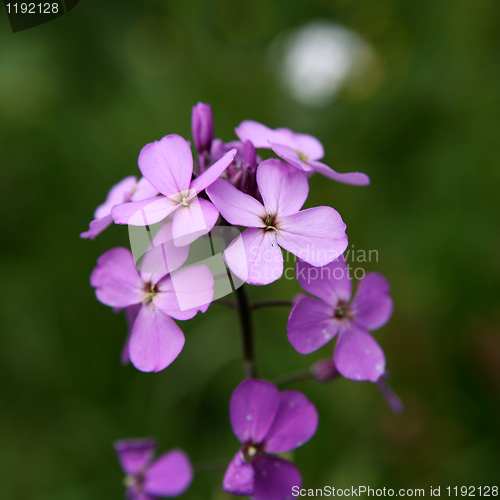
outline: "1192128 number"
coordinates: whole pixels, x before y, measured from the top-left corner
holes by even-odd
[[[484,496],[482,497],[490,496],[494,497],[498,496],[498,486],[482,486],[477,487],[473,486],[463,486],[459,487],[457,486],[453,487],[449,486],[447,488],[449,497],[454,493],[455,496]]]
[[[37,14],[35,13],[44,14],[53,14],[58,13],[59,9],[59,3],[23,3],[19,4],[15,3],[11,4],[10,3],[6,5],[9,14],[13,13],[16,14],[20,13],[23,14]]]

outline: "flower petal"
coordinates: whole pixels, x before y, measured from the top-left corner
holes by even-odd
[[[100,219],[110,214],[113,206],[119,204],[129,201],[137,182],[136,176],[130,176],[125,178],[111,188],[104,203],[97,207],[94,214],[94,219]]]
[[[255,489],[251,500],[292,500],[295,496],[292,489],[295,486],[300,488],[302,484],[301,474],[295,465],[286,460],[277,457],[261,454],[257,454],[252,462],[255,472]]]
[[[315,434],[318,424],[318,413],[313,403],[308,400],[305,395],[297,391],[288,390],[280,393],[280,402],[274,422],[265,439],[264,451],[275,454],[288,452],[302,445],[310,439]]]
[[[127,439],[114,442],[114,448],[117,453],[118,459],[123,471],[128,475],[135,475],[146,468],[152,460],[156,446],[156,441],[152,439]]]
[[[350,301],[352,290],[352,282],[344,257],[342,255],[325,266],[317,267],[302,261],[298,260],[296,266],[296,276],[302,288],[309,293],[319,298],[332,306],[336,307],[339,301],[346,302]]]
[[[206,191],[211,201],[217,208],[224,219],[231,224],[249,227],[265,227],[263,220],[266,216],[265,207],[254,198],[240,191],[230,183],[222,179],[218,179]]]
[[[334,362],[339,372],[345,377],[356,381],[368,380],[375,383],[385,372],[385,356],[381,348],[372,336],[367,331],[353,323],[350,328],[345,330],[340,333],[335,349],[334,356]]]
[[[138,260],[136,266],[140,271],[142,279],[146,282],[155,284],[167,274],[181,267],[187,260],[189,253],[189,246],[175,247],[172,234],[172,223],[168,222],[161,226],[157,233],[152,239],[147,251]]]
[[[160,191],[153,186],[151,184],[145,177],[141,177],[137,183],[135,190],[131,197],[131,201],[137,201],[150,198],[158,195]]]
[[[297,169],[306,172],[312,172],[312,167],[302,159],[297,151],[285,145],[272,143],[271,146],[276,155],[295,167]]]
[[[150,143],[143,147],[140,153],[138,161],[139,167],[144,177],[165,196],[169,197],[188,191],[191,180],[193,168],[193,162],[191,150],[188,142],[178,135],[173,134],[163,137],[161,140]]]
[[[127,249],[122,247],[116,247],[108,251],[97,259],[97,265],[92,272],[90,278],[90,283],[96,290],[96,296],[99,301],[108,306],[122,308],[139,303],[144,299],[144,284],[135,266],[131,252]]]
[[[127,324],[127,334],[121,353],[121,361],[122,365],[126,365],[130,363],[129,354],[129,344],[131,331],[136,317],[138,313],[142,306],[142,304],[135,304],[124,309],[124,312]]]
[[[215,182],[221,175],[235,158],[237,151],[236,149],[232,149],[209,168],[206,170],[199,176],[191,182],[190,189],[194,191],[194,194],[197,194]]]
[[[279,218],[278,223],[278,232],[276,238],[277,243],[291,253],[314,266],[324,266],[339,257],[347,249],[348,241],[345,232],[346,226],[338,212],[330,207],[317,207]]]
[[[244,120],[239,126],[235,128],[235,133],[242,143],[249,139],[252,142],[255,148],[263,148],[270,149],[270,139],[275,137],[275,131],[258,122],[251,120]]]
[[[89,230],[80,234],[80,237],[84,239],[90,239],[92,240],[103,231],[113,223],[113,217],[109,214],[100,219],[96,219],[90,222],[89,226]]]
[[[246,282],[253,285],[263,285],[271,283],[275,281],[281,277],[283,273],[283,259],[282,252],[278,244],[276,243],[274,231],[265,231],[260,228],[249,228],[242,233],[239,237],[234,240],[224,252],[224,259],[231,270],[237,277]]]
[[[324,149],[322,143],[315,137],[308,134],[298,133],[286,128],[279,128],[275,131],[288,138],[288,142],[282,144],[287,144],[294,149],[300,152],[310,160],[318,160],[324,156]]]
[[[129,354],[131,363],[138,369],[145,372],[157,372],[165,368],[174,361],[181,351],[184,345],[185,339],[183,333],[173,320],[159,309],[149,303],[143,306],[139,312],[132,329],[129,346]]]
[[[393,302],[390,296],[390,286],[385,277],[378,273],[368,273],[359,283],[355,296],[352,303],[352,309],[356,319],[356,323],[369,330],[375,330],[386,324],[392,315],[393,307]]]
[[[189,206],[181,206],[175,211],[172,226],[173,242],[175,246],[184,246],[190,244],[200,237],[208,233],[214,226],[218,219],[219,213],[214,205],[208,201],[197,197],[189,200]]]
[[[280,400],[279,392],[276,386],[265,380],[247,379],[238,385],[232,395],[230,403],[230,419],[233,430],[241,443],[245,443],[250,441],[257,444],[262,442],[274,421]]]
[[[346,173],[339,173],[334,170],[328,166],[320,162],[313,161],[309,163],[309,164],[316,173],[319,173],[335,181],[347,184],[354,185],[362,186],[370,184],[370,178],[366,174],[358,172]]]
[[[293,308],[288,319],[287,330],[288,338],[293,347],[301,354],[308,354],[317,350],[327,343],[337,334],[340,329],[340,323],[333,318],[334,314],[334,308],[330,305],[322,301],[309,297],[305,297],[298,302]]]
[[[297,169],[278,160],[274,159],[270,159],[262,162],[257,169],[257,181],[267,214],[283,216],[294,214],[298,212],[307,199],[309,188],[308,182],[306,176]]]
[[[145,475],[144,490],[147,493],[156,496],[160,496],[173,497],[178,496],[185,492],[192,482],[193,476],[193,470],[188,456],[181,450],[173,450],[160,456],[147,471]]]
[[[244,460],[243,452],[239,450],[229,465],[225,473],[223,481],[223,489],[227,492],[236,495],[252,495],[254,490],[254,470],[251,464]]]
[[[180,205],[172,200],[163,196],[159,196],[143,200],[126,203],[114,206],[111,212],[115,223],[120,224],[128,224],[136,226],[143,226],[155,224],[163,220]]]
[[[198,311],[205,312],[213,299],[214,289],[214,278],[209,268],[205,265],[198,265],[177,270],[161,280],[157,285],[159,291],[153,299],[153,304],[166,314],[176,319],[183,320],[189,319],[195,316]]]

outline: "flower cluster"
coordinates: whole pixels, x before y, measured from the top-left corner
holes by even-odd
[[[342,255],[348,246],[346,227],[338,211],[326,205],[302,210],[309,193],[309,177],[315,173],[342,183],[361,186],[370,182],[366,173],[338,173],[322,162],[324,148],[317,138],[284,128],[272,129],[255,121],[245,120],[235,130],[238,139],[227,143],[213,137],[212,111],[208,104],[200,103],[193,107],[192,122],[195,162],[189,141],[173,133],[143,147],[137,160],[142,177],[128,176],[111,189],[104,203],[97,208],[89,228],[81,237],[93,239],[112,223],[144,228],[149,240],[139,255],[123,247],[112,248],[100,257],[89,279],[99,302],[125,313],[130,328],[122,354],[122,362],[130,362],[140,371],[155,372],[165,369],[180,355],[186,339],[177,321],[185,321],[207,311],[217,294],[217,281],[221,274],[204,261],[193,262],[193,247],[208,237],[213,253],[214,227],[241,226],[242,232],[224,242],[222,252],[223,275],[227,275],[237,300],[224,302],[238,310],[240,316],[247,378],[237,386],[230,400],[230,423],[242,446],[228,466],[222,484],[224,491],[258,500],[283,500],[291,497],[292,486],[301,486],[301,474],[291,462],[274,455],[288,452],[307,442],[316,432],[319,413],[303,393],[287,389],[280,393],[276,385],[255,377],[251,309],[243,284],[263,286],[280,279],[284,270],[283,249],[297,257],[296,277],[304,290],[315,297],[300,294],[293,302],[286,330],[289,342],[303,356],[318,350],[337,335],[333,358],[315,363],[304,377],[323,382],[342,376],[351,380],[376,382],[395,412],[402,409],[401,403],[385,382],[388,375],[384,352],[369,332],[385,325],[394,309],[387,280],[378,273],[368,273],[360,282],[352,300],[352,281]],[[144,500],[181,495],[192,481],[193,471],[185,452],[174,450],[152,462],[155,443],[151,440],[124,440],[114,444],[126,475],[127,499]],[[256,153],[260,149],[270,149],[278,157],[264,160]],[[282,383],[296,380],[289,375]]]

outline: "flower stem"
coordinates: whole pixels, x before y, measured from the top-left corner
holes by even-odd
[[[237,308],[241,326],[243,346],[243,362],[245,378],[255,378],[256,374],[254,362],[253,332],[250,306],[246,292],[245,285],[243,285],[236,289],[235,292],[238,304]]]

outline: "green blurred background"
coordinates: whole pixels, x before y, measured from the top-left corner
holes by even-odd
[[[4,213],[1,219],[0,498],[8,500],[106,500],[123,497],[122,474],[111,445],[116,438],[157,436],[161,453],[177,445],[185,449],[196,465],[214,460],[228,461],[239,447],[228,423],[228,400],[242,377],[238,324],[234,312],[218,304],[182,326],[187,338],[185,349],[171,367],[156,375],[121,366],[119,356],[126,330],[124,318],[97,302],[87,280],[97,257],[111,247],[129,243],[126,227],[113,226],[92,242],[78,238],[111,186],[127,175],[139,173],[136,162],[141,146],[174,132],[190,139],[191,106],[200,100],[213,106],[216,137],[235,140],[233,128],[246,118],[313,134],[325,144],[325,162],[340,172],[361,171],[371,175],[372,186],[356,188],[313,177],[307,206],[331,205],[342,214],[354,249],[378,249],[379,261],[361,264],[366,270],[383,272],[392,284],[395,312],[389,324],[375,334],[387,355],[392,385],[407,406],[402,416],[393,415],[373,384],[339,380],[327,385],[297,383],[292,386],[305,392],[321,411],[317,436],[293,454],[307,487],[363,485],[396,488],[428,487],[500,485],[500,460],[499,213],[500,153],[500,4],[494,0],[324,0],[90,1],[82,0],[74,10],[52,22],[12,35],[6,14],[0,11],[0,197]],[[278,72],[290,32],[317,20],[336,23],[362,38],[372,57],[361,75],[345,80],[330,99],[311,105],[296,100],[283,85]],[[298,355],[286,340],[286,310],[255,311],[258,374],[269,379],[332,355],[332,344],[309,356]],[[198,474],[184,499],[221,499],[222,469]],[[267,287],[249,289],[252,298],[292,298],[300,289],[294,281],[281,280]]]

